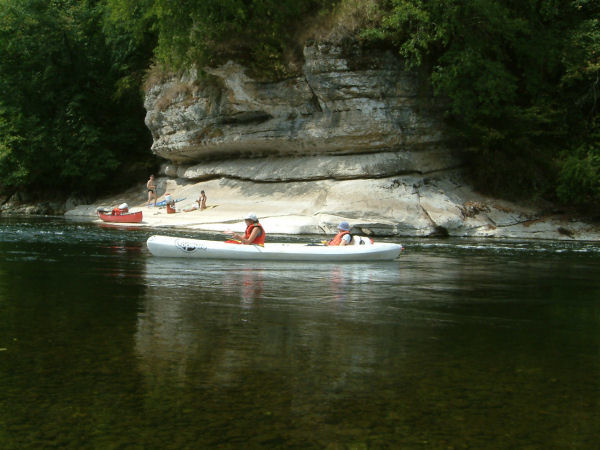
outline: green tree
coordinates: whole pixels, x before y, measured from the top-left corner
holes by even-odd
[[[285,76],[290,72],[284,61],[285,55],[300,50],[294,34],[303,23],[302,19],[336,2],[331,0],[183,0],[176,2],[169,0],[107,0],[114,22],[123,23],[139,32],[150,28],[158,34],[158,43],[154,53],[158,62],[171,70],[179,70],[196,63],[199,67],[208,64],[216,64],[231,58],[246,64],[257,73],[273,78]]]
[[[589,0],[557,1],[509,0],[390,0],[381,3],[385,11],[380,26],[364,31],[363,36],[366,40],[391,42],[413,67],[429,68],[430,80],[437,94],[448,102],[447,117],[461,147],[471,150],[472,176],[478,186],[485,191],[513,196],[553,195],[557,191],[564,202],[581,200],[581,191],[571,187],[579,183],[591,185],[583,179],[577,180],[578,174],[586,173],[587,178],[594,176],[588,171],[563,170],[566,162],[570,168],[582,153],[579,147],[596,148],[593,138],[597,124],[598,60],[600,40],[598,32],[599,2]],[[590,158],[579,159],[581,164],[590,164]],[[561,185],[568,179],[571,189]]]
[[[573,7],[578,11],[580,18],[567,33],[568,49],[563,55],[565,71],[560,80],[560,88],[563,101],[572,105],[567,118],[572,137],[570,145],[565,145],[559,156],[559,179],[557,191],[560,200],[600,208],[600,6],[597,1],[580,0],[573,2]]]
[[[0,0],[0,182],[3,189],[95,193],[115,184],[134,163],[140,166],[153,165],[149,157],[150,137],[143,124],[144,113],[138,83],[130,81],[137,76],[141,79],[143,69],[149,62],[151,46],[146,47],[146,57],[140,56],[144,49],[140,42],[114,29],[109,36],[103,27],[104,5],[100,0]]]

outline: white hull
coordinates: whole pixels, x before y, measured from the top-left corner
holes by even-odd
[[[154,256],[165,257],[179,257],[213,259],[286,261],[378,261],[395,259],[403,249],[402,245],[390,243],[377,243],[369,245],[330,246],[287,243],[266,243],[264,247],[256,245],[241,245],[215,241],[182,238],[154,235],[147,240],[148,249]]]

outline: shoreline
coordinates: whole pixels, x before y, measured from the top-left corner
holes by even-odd
[[[96,214],[82,214],[73,210],[64,214],[34,214],[19,212],[0,213],[0,217],[50,218],[63,218],[68,221],[90,223],[104,224],[117,227],[141,227],[150,229],[154,228],[204,232],[220,236],[224,231],[245,232],[245,223],[237,213],[229,212],[214,216],[208,220],[199,220],[199,215],[206,211],[194,211],[187,213],[179,212],[172,214],[166,214],[166,208],[159,208],[158,213],[152,214],[153,207],[136,206],[130,207],[130,211],[142,210],[144,214],[142,223],[111,223],[102,221]],[[335,227],[331,226],[331,231],[322,230],[314,218],[303,216],[271,216],[259,219],[269,234],[281,236],[333,236],[336,232]],[[417,238],[486,239],[529,241],[562,241],[588,243],[600,243],[600,235],[592,232],[584,238],[575,238],[565,235],[551,236],[515,233],[509,233],[498,235],[450,235],[446,236],[434,235],[378,235],[373,237],[384,238],[385,240],[407,238],[413,239]],[[195,213],[199,214],[186,217],[181,216]]]
[[[183,212],[178,208],[177,213],[167,214],[166,207],[158,207],[136,206],[130,207],[130,211],[143,211],[143,219],[141,223],[110,223],[111,226],[154,228],[195,231],[218,235],[226,231],[244,233],[245,225],[243,218],[246,213],[233,206],[226,208],[215,205],[207,205],[207,209]],[[548,218],[531,224],[519,224],[501,233],[492,234],[440,235],[433,234],[425,235],[391,234],[383,233],[370,235],[375,238],[395,239],[408,238],[463,238],[513,240],[536,240],[582,242],[600,242],[600,235],[592,230],[578,230],[578,238],[559,232],[548,233],[543,230],[550,228],[563,229],[565,218]],[[265,213],[258,218],[268,234],[284,236],[310,235],[315,236],[333,236],[337,232],[336,228],[339,221],[348,219],[337,216],[313,216],[285,214],[275,212]],[[65,218],[73,220],[82,220],[97,223],[107,223],[92,215],[79,215],[71,213],[65,214]],[[364,222],[359,222],[359,230],[356,234],[366,234]],[[580,224],[571,223],[571,228]],[[537,233],[535,227],[542,227]],[[358,221],[351,222],[351,226]]]
[[[147,195],[145,186],[137,186],[123,193],[99,199],[92,204],[73,205],[63,214],[66,219],[103,222],[97,217],[96,210],[100,207],[111,209],[122,203],[127,203],[131,212],[142,211],[144,220],[137,224],[112,224],[116,226],[135,226],[151,228],[170,228],[217,233],[229,230],[242,233],[245,229],[243,218],[249,213],[256,214],[267,233],[275,235],[301,235],[332,236],[337,233],[337,225],[342,221],[350,222],[352,233],[378,238],[462,237],[531,240],[546,240],[600,242],[600,227],[595,223],[587,223],[563,213],[545,213],[533,208],[482,196],[468,191],[464,194],[453,185],[442,181],[416,193],[410,189],[409,179],[398,188],[394,179],[275,183],[254,183],[245,181],[218,179],[200,182],[164,177],[157,180],[160,202],[168,192],[176,201],[176,213],[167,214],[166,207],[146,207]],[[207,193],[207,209],[184,212],[199,196],[201,189]],[[3,208],[3,212],[33,214],[35,210],[28,211],[25,204],[14,204],[9,208]]]
[[[234,205],[227,207],[222,207],[218,205],[207,205],[206,210],[196,210],[188,212],[183,212],[183,207],[189,206],[178,207],[178,202],[175,213],[168,214],[165,207],[130,206],[130,212],[142,211],[143,218],[141,223],[109,223],[115,226],[136,226],[150,228],[175,228],[179,229],[220,233],[231,230],[240,233],[245,232],[245,224],[243,218],[247,213],[255,211],[246,211]],[[323,223],[318,218],[301,215],[269,213],[263,210],[262,215],[257,213],[260,222],[269,233],[284,235],[327,235],[335,233],[335,226]],[[90,222],[105,223],[93,214],[86,214],[80,215],[72,212],[64,215],[68,219],[74,220],[87,218]],[[337,223],[331,216],[329,223]]]

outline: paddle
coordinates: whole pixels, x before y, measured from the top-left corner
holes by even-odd
[[[162,206],[166,206],[166,200],[163,200],[156,203],[156,205],[157,207]],[[178,202],[185,200],[187,198],[179,198],[174,200],[175,203]]]

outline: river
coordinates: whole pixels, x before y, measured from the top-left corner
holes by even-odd
[[[155,258],[145,249],[146,238],[156,233],[212,239],[223,237],[182,230],[123,228],[51,218],[28,219],[0,217],[0,447],[5,448],[302,448],[355,449],[382,448],[597,448],[600,416],[600,243],[455,239],[391,239],[407,248],[394,262],[338,264],[205,261]],[[275,237],[271,240],[320,241],[320,236]]]

